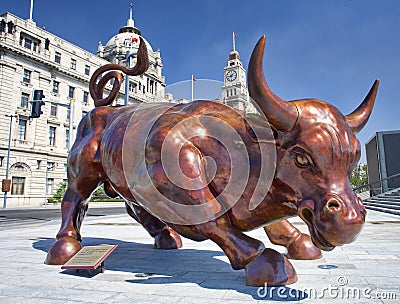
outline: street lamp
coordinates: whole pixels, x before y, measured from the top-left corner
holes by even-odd
[[[129,97],[129,75],[126,75],[125,78],[125,96],[124,105],[128,105]],[[137,53],[130,50],[127,50],[126,53],[126,61],[125,65],[128,67],[130,67],[130,61],[131,57],[136,57]]]
[[[19,117],[16,115],[5,115],[6,117],[10,117],[10,123],[8,141],[7,159],[6,166],[6,175],[5,180],[8,181],[9,173],[10,154],[10,146],[11,140],[12,124],[14,116],[15,118]],[[4,191],[4,198],[3,207],[5,210],[7,203],[7,191]],[[9,190],[7,189],[2,189],[5,190]]]
[[[71,149],[73,142],[73,127],[74,111],[74,107],[75,101],[74,99],[70,99],[69,108],[69,144],[68,151],[71,151]]]

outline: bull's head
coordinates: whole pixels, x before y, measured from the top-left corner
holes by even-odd
[[[360,144],[355,135],[366,123],[371,113],[379,84],[377,79],[362,104],[353,112],[346,117],[335,107],[323,101],[312,99],[304,99],[287,102],[275,95],[268,86],[265,80],[262,69],[262,59],[266,39],[264,35],[259,41],[253,52],[249,65],[248,78],[248,83],[250,95],[267,118],[276,135],[277,149],[277,161],[276,178],[285,184],[293,195],[293,199],[298,209],[298,213],[308,226],[313,242],[320,248],[324,250],[331,250],[336,246],[351,242],[357,237],[364,223],[366,212],[361,200],[353,193],[349,180],[349,176],[360,158]]]

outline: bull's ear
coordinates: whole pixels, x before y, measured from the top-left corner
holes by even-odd
[[[378,89],[379,83],[379,79],[376,79],[372,87],[362,103],[359,106],[359,107],[350,114],[346,116],[346,121],[349,126],[354,133],[358,133],[366,124],[371,114],[374,104]]]

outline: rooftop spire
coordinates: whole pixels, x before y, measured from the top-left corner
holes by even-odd
[[[30,2],[30,16],[29,20],[33,21],[33,9],[34,1],[32,0]]]
[[[134,27],[133,12],[133,5],[131,2],[129,6],[130,7],[130,11],[129,18],[127,22],[127,26],[130,27]]]

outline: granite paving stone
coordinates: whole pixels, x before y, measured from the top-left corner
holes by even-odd
[[[299,281],[280,290],[271,287],[263,288],[245,286],[245,270],[234,271],[230,266],[227,258],[219,247],[210,241],[196,242],[183,238],[183,248],[178,250],[162,251],[153,248],[153,241],[144,229],[132,221],[124,214],[85,219],[82,227],[83,245],[111,244],[118,244],[118,248],[109,257],[105,263],[106,272],[92,274],[70,270],[61,270],[60,266],[51,266],[42,264],[58,230],[61,221],[56,220],[43,223],[0,228],[0,303],[37,303],[42,304],[53,303],[57,304],[80,303],[169,303],[177,304],[206,303],[225,304],[285,302],[294,303],[400,303],[400,217],[369,211],[366,224],[358,239],[353,243],[337,248],[330,252],[324,252],[323,258],[311,261],[292,261],[298,274]],[[362,292],[365,288],[369,288],[374,298],[348,296],[340,297],[328,293],[329,288],[345,293],[354,290]],[[262,241],[267,245],[285,254],[285,248],[270,244],[263,230],[258,229],[247,234]],[[307,231],[306,225],[296,218],[290,220],[302,231]],[[322,269],[317,266],[330,264],[338,268]],[[324,297],[313,298],[313,291],[319,295],[324,292]],[[270,292],[271,296],[262,296],[263,292]],[[377,296],[379,292],[387,297]],[[149,276],[143,279],[143,273]]]

